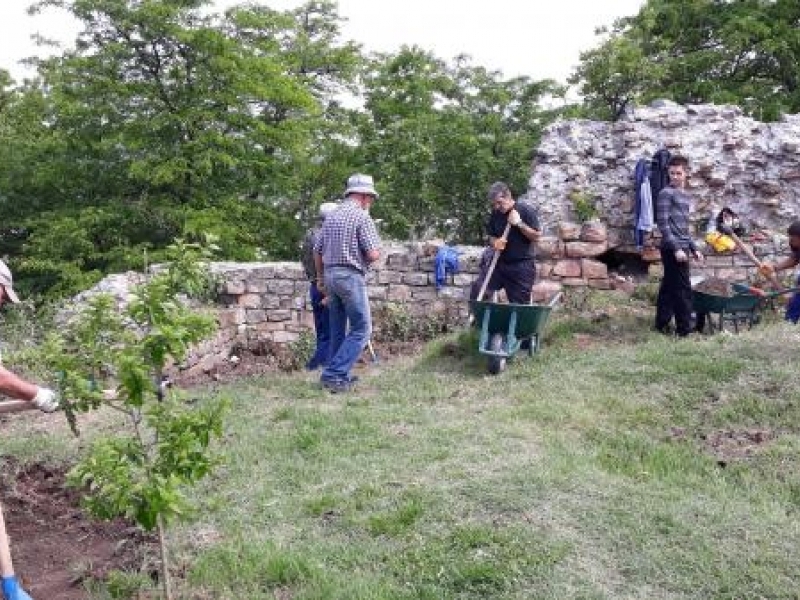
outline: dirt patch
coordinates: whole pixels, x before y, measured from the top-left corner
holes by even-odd
[[[716,457],[720,466],[724,466],[731,461],[749,458],[759,451],[774,438],[774,433],[766,429],[742,429],[738,430],[727,429],[710,432],[701,438],[707,450]]]
[[[94,521],[79,508],[79,494],[75,491],[64,486],[64,470],[37,464],[23,466],[7,460],[0,462],[0,501],[3,507],[16,572],[29,594],[37,600],[82,600],[90,597],[82,585],[89,579],[102,580],[113,570],[140,571],[148,562],[148,557],[155,556],[155,538],[144,535],[139,529],[120,519],[109,522]]]
[[[216,382],[224,383],[265,374],[298,371],[303,366],[287,356],[290,350],[284,347],[266,352],[241,351],[236,354],[237,360],[220,363],[204,371],[178,373],[172,379],[177,386],[183,388],[190,388],[204,386]],[[374,360],[368,349],[364,351],[355,367],[389,363],[395,359],[417,355],[423,342],[411,341],[408,342],[385,342],[378,344],[372,343],[375,354]]]

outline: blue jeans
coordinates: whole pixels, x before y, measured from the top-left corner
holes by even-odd
[[[785,319],[795,324],[797,324],[800,319],[800,292],[795,292],[786,307]],[[795,285],[800,286],[800,278],[799,276]]]
[[[330,335],[329,312],[328,307],[322,304],[324,297],[317,287],[315,281],[310,284],[310,296],[313,313],[316,338],[315,352],[305,367],[310,370],[314,370],[321,366],[327,365],[329,360],[330,342]]]
[[[327,289],[330,326],[330,361],[321,374],[321,381],[339,382],[346,381],[350,378],[350,370],[359,358],[371,335],[372,323],[365,279],[363,275],[356,271],[345,267],[330,267],[325,273],[325,284]]]

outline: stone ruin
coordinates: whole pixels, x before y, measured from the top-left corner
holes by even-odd
[[[731,206],[749,227],[783,231],[789,222],[800,217],[800,115],[787,115],[779,122],[763,123],[746,116],[736,106],[694,105],[683,106],[661,99],[646,107],[632,109],[623,120],[614,123],[583,120],[557,121],[546,128],[535,157],[526,198],[538,207],[547,233],[554,234],[560,223],[575,220],[576,216],[571,198],[576,194],[585,194],[595,206],[601,220],[608,226],[610,247],[635,253],[632,234],[634,202],[633,171],[637,160],[651,157],[661,146],[690,160],[689,189],[698,201],[697,212],[700,218],[707,217],[714,207]]]

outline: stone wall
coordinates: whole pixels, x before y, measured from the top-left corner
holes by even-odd
[[[210,369],[240,349],[263,352],[297,341],[303,332],[313,330],[313,321],[308,294],[308,284],[300,264],[292,262],[273,263],[213,263],[210,268],[219,280],[219,299],[211,309],[216,313],[219,327],[214,337],[193,349],[184,367],[199,370]],[[459,272],[447,275],[445,285],[438,290],[435,285],[435,244],[390,244],[368,278],[368,290],[378,335],[383,324],[379,315],[389,305],[398,307],[413,319],[432,320],[454,324],[466,324],[470,288],[477,277],[483,248],[457,247],[460,253]],[[580,225],[564,222],[557,227],[555,235],[544,238],[539,245],[537,263],[539,279],[534,288],[534,301],[547,303],[560,290],[568,294],[576,288],[616,289],[632,293],[637,282],[629,274],[611,269],[603,262],[610,247],[605,226],[599,223]],[[755,275],[755,269],[742,254],[710,256],[705,266],[692,269],[697,274],[741,281]],[[74,300],[78,303],[99,292],[112,294],[121,307],[127,302],[133,286],[143,281],[143,274],[130,273],[110,276]],[[658,275],[657,253],[644,256],[641,274]],[[769,242],[754,247],[761,258],[774,258],[776,247]]]
[[[575,193],[584,194],[597,206],[600,218],[609,228],[609,246],[634,252],[632,235],[634,200],[632,175],[637,160],[650,157],[661,146],[687,157],[691,164],[690,190],[698,201],[697,219],[706,218],[715,207],[730,206],[741,215],[749,227],[783,231],[791,220],[800,218],[800,115],[788,115],[777,123],[762,123],[743,115],[739,107],[706,105],[681,106],[669,101],[656,101],[651,106],[632,109],[621,121],[613,123],[582,120],[558,121],[547,128],[537,151],[526,199],[538,207],[548,234],[555,235],[560,222],[576,219],[570,196]]]

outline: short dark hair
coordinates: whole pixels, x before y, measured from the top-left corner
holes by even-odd
[[[793,221],[789,226],[786,233],[790,236],[800,237],[800,221]]]
[[[499,181],[492,184],[489,189],[488,194],[488,200],[493,201],[499,197],[511,197],[511,191],[508,185],[504,182]]]
[[[669,159],[668,163],[668,167],[679,166],[686,168],[689,166],[689,162],[687,158],[683,156],[679,155],[674,155]]]

